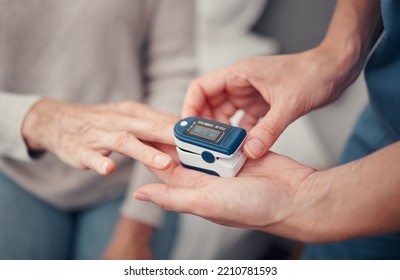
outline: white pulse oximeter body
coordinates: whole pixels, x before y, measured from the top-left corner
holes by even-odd
[[[198,117],[189,117],[179,121],[174,128],[174,133],[177,152],[181,162],[184,167],[223,177],[234,177],[238,172],[246,161],[246,157],[242,151],[242,145],[248,134],[244,129],[215,121]]]

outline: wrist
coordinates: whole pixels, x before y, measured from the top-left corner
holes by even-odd
[[[328,30],[325,37],[316,49],[328,58],[328,65],[333,71],[334,79],[339,82],[333,84],[333,91],[342,91],[354,81],[363,68],[369,53],[382,31],[380,7],[380,1],[347,1],[343,0],[338,2]]]
[[[295,218],[298,226],[301,240],[307,242],[328,242],[344,240],[352,237],[353,232],[350,229],[355,221],[350,218],[351,214],[350,208],[357,207],[355,201],[350,202],[351,198],[352,189],[359,184],[357,165],[351,163],[348,164],[313,173],[304,180],[300,186],[297,198],[297,206],[299,210]]]
[[[343,39],[337,40],[334,38],[328,37],[330,38],[326,38],[314,49],[319,56],[324,58],[323,61],[338,77],[346,75],[351,69],[355,67],[364,56],[363,51],[361,47],[361,43],[358,39],[354,38]]]
[[[324,171],[317,171],[306,178],[299,187],[297,192],[295,201],[297,206],[297,211],[293,218],[293,222],[298,226],[296,226],[299,237],[298,239],[304,242],[310,243],[323,241],[327,237],[326,234],[330,234],[332,232],[329,227],[332,223],[328,218],[328,212],[325,208],[328,203],[332,189],[330,180],[326,180]]]
[[[311,243],[318,242],[324,238],[324,234],[320,231],[324,226],[319,218],[321,211],[317,210],[321,203],[322,198],[329,188],[327,185],[319,186],[320,171],[317,171],[310,174],[299,183],[294,190],[294,193],[291,199],[291,205],[285,216],[276,224],[278,228],[275,234],[282,235],[295,240],[306,243]]]
[[[21,129],[21,134],[30,152],[38,152],[47,150],[44,142],[48,139],[50,131],[46,132],[45,125],[46,125],[43,119],[43,113],[46,109],[47,105],[47,100],[39,100],[27,113],[24,119]]]
[[[330,85],[329,97],[328,101],[331,102],[338,98],[346,89],[350,85],[354,82],[361,72],[364,66],[367,55],[361,48],[358,42],[348,43],[344,43],[342,47],[341,44],[324,41],[318,46],[310,51],[312,54],[312,58],[317,65],[318,73],[322,73],[321,79],[325,84]]]

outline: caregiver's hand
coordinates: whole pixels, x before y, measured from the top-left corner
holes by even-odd
[[[183,107],[182,113],[183,117],[195,115],[206,117],[224,122],[229,122],[229,118],[239,109],[243,109],[245,113],[239,125],[250,130],[248,138],[244,146],[245,154],[251,158],[257,158],[265,154],[288,125],[301,116],[315,108],[335,100],[341,93],[355,78],[361,69],[363,65],[355,65],[359,56],[349,55],[341,49],[328,48],[321,46],[309,51],[297,54],[249,58],[241,61],[227,68],[200,78],[192,82],[188,90]]]
[[[22,134],[28,147],[32,151],[49,151],[55,154],[64,162],[76,168],[83,169],[92,169],[101,174],[106,175],[112,173],[115,168],[115,162],[107,156],[114,151],[138,160],[147,165],[157,169],[167,169],[173,161],[170,156],[142,142],[144,141],[173,144],[173,125],[177,118],[155,110],[143,104],[131,101],[97,105],[83,105],[51,100],[41,100],[33,106],[26,116],[22,128]]]
[[[399,172],[400,160],[400,140],[367,156],[351,162],[321,171],[316,171],[289,158],[270,152],[260,159],[247,161],[236,178],[221,178],[190,170],[174,164],[166,170],[151,170],[166,184],[150,184],[137,190],[135,197],[139,199],[153,202],[166,209],[195,214],[225,225],[257,229],[306,242],[329,242],[400,231],[400,205],[398,201],[400,194],[400,176]]]
[[[151,170],[166,184],[150,184],[139,189],[135,194],[135,198],[146,201],[150,201],[167,210],[190,213],[204,217],[214,222],[231,226],[257,229],[298,239],[304,240],[310,238],[303,219],[297,219],[297,212],[301,216],[302,209],[313,202],[303,203],[301,191],[303,182],[311,174],[316,173],[314,169],[302,165],[289,158],[271,152],[260,159],[247,162],[236,178],[222,178],[187,169],[179,165],[174,164],[168,169],[163,171]]]

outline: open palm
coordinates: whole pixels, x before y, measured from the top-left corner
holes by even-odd
[[[138,190],[134,196],[139,199],[150,201],[168,210],[194,214],[224,225],[265,230],[268,227],[276,225],[290,214],[293,208],[293,203],[296,199],[297,191],[305,178],[315,170],[284,156],[270,152],[258,160],[248,160],[237,176],[233,178],[222,178],[187,169],[177,164],[164,171],[152,170],[164,183],[147,185]],[[269,228],[268,231],[277,233],[281,230],[277,226],[276,230]]]

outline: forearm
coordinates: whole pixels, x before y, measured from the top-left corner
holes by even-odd
[[[395,166],[399,166],[400,144],[398,143],[362,159],[334,168],[318,172],[310,176],[305,182],[305,187],[299,191],[298,200],[301,204],[300,209],[293,217],[294,229],[298,230],[299,239],[310,241],[329,241],[347,239],[360,236],[389,232],[400,228],[400,223],[394,223],[399,220],[400,207],[396,208],[400,192],[400,176]],[[326,36],[316,50],[328,57],[324,62],[331,67],[326,67],[329,75],[330,69],[334,81],[331,90],[331,99],[335,98],[345,90],[356,78],[362,70],[368,55],[380,34],[382,29],[380,5],[380,1],[376,0],[367,1],[361,0],[339,0]]]
[[[375,42],[381,31],[381,20],[380,1],[376,0],[364,1],[366,0],[339,0],[337,5],[327,33],[321,45],[326,46],[328,45],[335,48],[340,52],[350,53],[369,52]]]
[[[309,235],[310,241],[325,241],[340,240],[363,236],[392,232],[400,229],[400,174],[399,170],[400,162],[400,141],[359,160],[324,171],[317,172],[309,177],[305,182],[306,186],[301,196],[303,201],[302,210],[297,213],[306,218],[301,222],[309,226],[305,232]]]
[[[380,5],[380,1],[376,0],[371,0],[367,1],[363,0],[340,0],[337,4],[336,9],[325,37],[317,48],[316,48],[332,60],[325,63],[327,69],[331,68],[334,74],[340,82],[334,84],[332,91],[340,93],[354,81],[363,68],[368,55],[379,36],[382,30]]]

